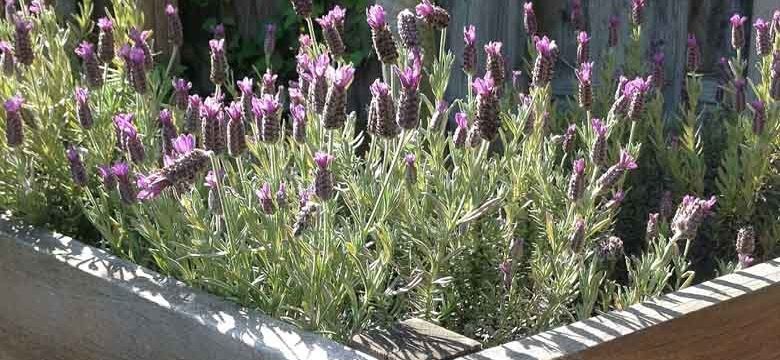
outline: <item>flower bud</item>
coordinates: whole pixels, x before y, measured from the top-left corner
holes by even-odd
[[[576,253],[580,253],[584,244],[585,236],[585,221],[582,219],[577,219],[574,224],[572,232],[569,239],[570,246],[572,251]]]
[[[533,7],[533,3],[529,1],[529,2],[524,3],[524,28],[528,37],[533,39],[537,34],[538,25],[535,13]]]
[[[258,198],[261,206],[262,211],[267,215],[273,215],[275,211],[270,185],[266,181],[263,185],[261,189],[256,192]]]
[[[291,0],[292,5],[295,12],[299,17],[303,18],[307,18],[311,17],[313,6],[313,0]]]
[[[80,156],[78,149],[71,145],[66,152],[66,156],[68,160],[71,173],[73,181],[78,187],[83,187],[87,185],[88,178],[87,175],[86,170]]]
[[[731,29],[731,43],[734,50],[740,50],[744,47],[745,43],[744,24],[747,20],[747,17],[742,16],[738,14],[734,14],[730,19]]]
[[[317,170],[315,174],[315,178],[314,187],[315,193],[321,200],[326,201],[332,199],[335,194],[333,180],[333,176],[329,168],[335,157],[325,153],[319,152],[315,154],[314,160],[317,166]]]
[[[115,56],[113,27],[113,23],[108,17],[103,17],[98,20],[98,26],[100,30],[98,38],[98,45],[97,50],[99,59],[104,63],[108,64],[112,62]]]
[[[570,178],[568,186],[567,195],[568,199],[575,202],[582,198],[585,183],[584,180],[585,159],[579,159],[574,161],[573,165],[573,169]]]
[[[219,40],[215,39],[209,41],[210,51],[211,49],[210,60],[210,76],[209,78],[212,83],[216,85],[220,85],[224,84],[227,76],[224,43],[224,39]]]
[[[183,28],[181,20],[178,13],[178,9],[171,4],[168,4],[165,9],[165,13],[167,17],[168,29],[168,39],[171,44],[176,47],[181,47],[183,44]]]
[[[398,32],[400,37],[405,48],[410,49],[418,48],[420,46],[417,25],[417,19],[414,13],[407,9],[400,11],[397,18]]]
[[[398,53],[396,45],[391,32],[386,21],[386,14],[384,8],[380,5],[374,5],[366,10],[368,24],[371,29],[373,46],[378,58],[383,64],[390,65],[395,63],[398,58]]]
[[[33,25],[29,20],[26,20],[21,17],[15,17],[14,46],[18,62],[27,66],[31,65],[34,60],[35,56],[33,49],[30,32]]]
[[[434,29],[440,30],[445,28],[448,26],[450,19],[449,13],[442,7],[434,5],[428,0],[422,0],[422,2],[415,7],[416,13],[423,21],[426,24]]]
[[[77,87],[74,92],[74,96],[76,105],[76,115],[79,122],[84,129],[90,129],[94,123],[91,108],[89,102],[89,91],[85,88]]]
[[[476,37],[476,29],[472,24],[464,28],[464,39],[463,62],[462,68],[465,73],[473,76],[476,72],[477,62]]]

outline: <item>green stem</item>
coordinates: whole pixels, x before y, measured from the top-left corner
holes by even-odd
[[[399,143],[394,153],[388,169],[377,197],[372,209],[371,213],[363,231],[365,233],[371,225],[375,216],[382,198],[389,183],[390,178],[392,173],[393,173],[392,169],[400,154],[401,150],[405,145],[408,140],[407,136],[412,134],[411,130],[408,134],[405,129],[400,136]]]

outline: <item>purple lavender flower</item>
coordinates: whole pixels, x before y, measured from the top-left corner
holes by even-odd
[[[770,32],[770,39],[773,41],[779,36],[780,32],[780,9],[776,9],[773,13],[773,16],[771,21]]]
[[[592,89],[592,72],[593,62],[584,62],[580,64],[580,68],[575,71],[578,81],[578,98],[579,104],[584,110],[589,111],[592,109],[593,96]]]
[[[613,236],[609,236],[609,237],[600,241],[597,245],[597,256],[604,261],[610,262],[614,262],[622,255],[624,250],[624,246],[623,241],[619,237]]]
[[[148,42],[148,40],[151,36],[151,31],[141,31],[134,27],[133,26],[130,30],[128,35],[131,40],[133,40],[133,44],[134,48],[140,48],[143,52],[143,69],[149,71],[154,67],[154,63],[152,51]]]
[[[324,111],[328,89],[327,79],[325,75],[330,65],[330,60],[327,54],[319,55],[314,61],[309,62],[309,73],[311,77],[310,94],[311,102],[313,103],[315,112],[320,114]]]
[[[287,197],[288,197],[286,188],[286,184],[284,182],[280,182],[278,189],[276,193],[276,198],[277,206],[281,209],[286,209],[288,204]]]
[[[299,17],[304,18],[310,18],[312,13],[313,5],[312,0],[291,0],[292,5],[294,10]]]
[[[370,118],[371,124],[371,132],[384,138],[392,138],[396,136],[400,133],[400,129],[395,120],[395,105],[391,94],[389,85],[377,79],[370,87],[372,95],[371,108],[374,110],[372,114],[374,118]]]
[[[582,198],[585,183],[584,179],[585,161],[584,159],[578,159],[573,162],[573,168],[568,185],[567,194],[568,199],[575,203]]]
[[[503,44],[500,42],[489,42],[484,48],[487,55],[486,68],[494,82],[495,85],[499,92],[502,88],[506,77],[504,59],[501,52]]]
[[[533,7],[533,3],[529,1],[529,2],[524,3],[523,11],[524,17],[524,26],[526,33],[529,38],[534,38],[537,34],[538,25],[535,13]]]
[[[732,47],[736,50],[740,50],[744,47],[745,43],[744,23],[747,21],[747,17],[742,16],[739,14],[735,14],[730,18],[730,22],[732,29],[731,37],[731,41]]]
[[[334,157],[326,153],[321,152],[317,152],[314,157],[314,161],[317,166],[317,170],[315,176],[314,188],[316,194],[321,200],[326,201],[332,199],[335,194],[333,182],[333,176],[329,168],[334,158]]]
[[[673,236],[672,240],[675,241],[682,239],[686,239],[693,240],[696,236],[698,229],[705,217],[710,214],[717,200],[714,196],[707,200],[694,197],[695,196],[686,195],[676,211],[671,225],[673,232]]]
[[[15,17],[14,47],[16,52],[16,58],[18,62],[27,66],[31,65],[35,58],[30,33],[33,26],[32,22],[21,17]]]
[[[114,119],[115,124],[120,132],[123,146],[128,152],[132,161],[137,164],[141,164],[145,159],[145,151],[144,146],[140,138],[137,130],[135,126],[132,122],[133,116],[132,114],[118,114]]]
[[[635,26],[640,26],[642,22],[642,17],[644,10],[646,6],[646,0],[632,0],[631,17],[632,21]]]
[[[467,114],[463,112],[455,113],[455,120],[457,127],[453,135],[453,144],[458,148],[463,148],[466,142],[468,131],[468,118]]]
[[[422,2],[415,7],[417,15],[428,25],[435,29],[441,30],[448,26],[450,19],[450,15],[444,8],[435,5],[430,2],[430,0],[422,0]]]
[[[22,145],[24,137],[23,126],[23,121],[21,113],[22,107],[24,100],[21,95],[17,95],[12,97],[4,102],[4,107],[6,114],[6,139],[8,147],[17,147]]]
[[[442,125],[446,123],[448,117],[449,105],[448,101],[441,100],[437,100],[434,112],[431,115],[431,119],[429,123],[429,129],[434,130],[440,129]]]
[[[224,24],[221,23],[217,23],[211,30],[213,37],[213,39],[218,40],[224,40],[226,35],[226,30]]]
[[[161,169],[139,179],[137,184],[140,190],[137,196],[138,199],[143,201],[155,199],[166,189],[172,186],[179,192],[187,191],[192,184],[207,170],[211,153],[200,149],[194,149],[178,157]]]
[[[585,30],[585,24],[584,13],[583,13],[581,0],[572,0],[571,9],[571,13],[570,20],[573,28],[576,30],[581,32]]]
[[[74,95],[76,106],[76,115],[83,129],[87,129],[91,128],[93,124],[93,117],[90,105],[89,104],[89,91],[85,88],[77,87],[74,91]]]
[[[562,147],[564,153],[568,153],[572,151],[574,147],[574,145],[576,138],[576,134],[577,128],[576,124],[570,124],[567,129],[563,136]]]
[[[276,90],[276,82],[278,78],[278,75],[273,73],[270,68],[267,69],[262,78],[262,94],[268,94],[273,95]]]
[[[181,47],[183,44],[183,28],[181,20],[178,13],[178,9],[171,4],[168,4],[165,9],[165,13],[167,17],[168,29],[168,39],[171,44],[176,47]]]
[[[201,122],[200,118],[201,106],[201,100],[200,96],[196,94],[197,95],[190,95],[188,98],[188,102],[186,110],[184,115],[183,128],[182,132],[189,134],[199,134],[201,129]]]
[[[408,186],[413,187],[417,182],[417,175],[416,158],[415,154],[410,153],[405,155],[404,159],[405,167],[405,181]]]
[[[772,49],[772,42],[773,40],[770,36],[770,24],[759,17],[754,23],[754,27],[756,31],[756,47],[757,55],[761,57],[769,55]]]
[[[419,93],[419,87],[422,76],[422,65],[419,59],[410,66],[404,69],[403,71],[396,67],[395,70],[399,78],[402,87],[396,117],[396,122],[401,128],[410,130],[416,128],[419,124],[419,106],[420,102]]]
[[[755,260],[753,256],[755,249],[756,237],[754,228],[751,226],[747,226],[739,229],[737,235],[737,239],[735,245],[739,263],[739,268],[742,269],[752,266]]]
[[[144,94],[147,89],[147,85],[144,62],[146,58],[143,49],[135,46],[131,48],[123,48],[127,51],[127,55],[125,58],[127,62],[128,72],[128,77],[134,90],[140,94]],[[124,54],[125,51],[120,51],[120,54]]]
[[[552,78],[553,69],[555,61],[555,54],[557,51],[557,44],[545,36],[536,41],[535,45],[538,53],[535,61],[532,75],[534,87],[543,87],[547,85]]]
[[[599,118],[595,118],[591,120],[591,124],[593,131],[596,136],[594,143],[591,149],[591,162],[599,166],[603,166],[606,165],[607,155],[607,140],[606,138],[607,128],[603,122]]]
[[[253,99],[253,112],[257,122],[257,126],[260,131],[260,136],[261,140],[268,143],[277,141],[280,136],[280,115],[281,105],[275,97],[271,95],[263,95],[262,98],[256,99],[258,98]]]
[[[189,92],[192,87],[192,83],[182,78],[172,80],[173,92],[173,101],[176,107],[181,110],[186,110],[188,104]]]
[[[578,45],[577,50],[577,64],[583,64],[589,60],[589,46],[590,38],[587,32],[583,31],[578,33],[577,40]]]
[[[766,120],[766,114],[765,105],[763,101],[759,100],[755,100],[750,103],[754,113],[752,128],[754,134],[758,135],[762,134],[765,126]]]
[[[106,191],[108,191],[116,186],[116,178],[112,169],[111,165],[101,165],[97,167],[98,173],[101,180]]]
[[[689,34],[687,42],[687,62],[686,67],[687,71],[692,72],[696,72],[700,64],[700,51],[697,39],[694,34]]]
[[[270,184],[266,182],[263,185],[260,190],[257,191],[256,194],[260,202],[261,208],[266,215],[273,215],[275,210],[273,202],[273,197],[272,197]]]
[[[651,78],[645,79],[638,77],[633,80],[626,83],[623,93],[630,101],[628,111],[628,118],[635,122],[640,119],[644,112],[644,106],[646,93],[648,92],[652,84]]]
[[[222,132],[224,119],[222,105],[221,101],[213,97],[208,97],[203,103],[201,107],[202,128],[201,132],[203,139],[203,144],[205,149],[218,153],[222,152],[225,148],[225,134]]]
[[[158,119],[161,131],[161,141],[163,154],[171,153],[169,152],[173,151],[172,145],[172,141],[177,137],[177,133],[176,128],[173,122],[173,119],[171,111],[167,109],[164,109],[159,112]]]
[[[596,184],[597,186],[595,193],[598,194],[604,194],[613,188],[626,171],[636,169],[637,165],[632,156],[626,150],[621,150],[618,163],[612,166],[598,179]]]
[[[336,69],[330,68],[327,74],[331,84],[327,94],[323,118],[323,127],[330,130],[342,128],[346,121],[346,91],[354,77],[355,70],[350,64]]]
[[[301,104],[297,104],[291,106],[291,111],[293,122],[293,139],[298,143],[304,143],[306,139],[306,128],[307,122],[306,115],[306,111],[305,107]]]
[[[380,5],[373,5],[367,9],[367,20],[371,29],[373,45],[378,58],[382,63],[387,65],[395,63],[398,57],[397,47],[394,40],[391,32],[386,21],[386,14],[384,8]]]
[[[28,7],[28,9],[32,15],[39,15],[45,8],[45,4],[40,1],[42,0],[33,0]]]
[[[403,44],[406,49],[410,50],[420,47],[417,25],[417,19],[414,13],[407,9],[400,11],[397,17],[397,22],[398,32]]]
[[[210,81],[216,85],[221,85],[225,83],[226,76],[226,63],[225,56],[224,39],[214,39],[209,41],[210,51],[211,49],[210,62],[211,66],[210,77]]]
[[[469,25],[464,28],[464,40],[463,63],[462,67],[464,72],[472,76],[476,73],[477,60],[476,39],[476,29],[474,25]]]
[[[584,243],[586,232],[584,219],[579,218],[576,219],[574,224],[572,233],[569,239],[570,247],[574,253],[578,253],[582,250]]]
[[[609,20],[608,35],[608,48],[616,48],[618,44],[619,40],[619,31],[620,21],[617,16],[611,16]]]
[[[659,232],[659,221],[660,213],[650,213],[648,219],[646,226],[646,233],[645,240],[648,244],[654,241],[658,238]]]
[[[219,177],[216,172],[210,169],[204,179],[204,186],[209,189],[208,194],[208,207],[212,214],[218,215],[222,215],[223,211],[222,207],[222,203],[219,194],[219,181],[224,178],[224,171],[219,171]]]
[[[127,163],[121,162],[112,166],[112,171],[116,178],[118,190],[120,195],[120,198],[124,204],[132,204],[136,202],[136,188],[131,179],[130,167]]]
[[[734,101],[735,101],[734,107],[735,111],[739,113],[745,110],[746,104],[746,96],[745,92],[746,86],[746,80],[739,78],[734,81],[735,91],[735,97]]]
[[[611,199],[605,204],[605,208],[614,210],[618,208],[622,203],[625,197],[625,194],[621,191],[617,191],[619,192],[614,193]]]
[[[238,157],[247,149],[245,133],[245,127],[242,120],[243,114],[243,107],[241,103],[242,102],[234,101],[227,107],[226,112],[228,115],[227,134],[228,152],[231,156]]]
[[[275,50],[276,44],[276,32],[277,28],[275,24],[267,24],[265,30],[264,49],[264,53],[266,57],[270,57]]]
[[[511,259],[507,259],[499,264],[499,272],[501,273],[503,286],[508,291],[510,290],[513,282],[513,268]]]
[[[330,52],[336,58],[343,56],[346,49],[341,34],[337,28],[338,24],[337,19],[331,14],[329,14],[320,18],[316,19],[317,23],[321,26],[323,32],[323,36]]]
[[[88,177],[78,149],[71,145],[66,152],[66,156],[68,160],[71,173],[74,184],[79,187],[83,187],[87,185]]]
[[[94,45],[88,42],[84,41],[76,48],[75,52],[82,60],[84,68],[84,72],[87,83],[91,88],[96,88],[102,86],[103,80],[100,70],[97,57],[95,52]]]
[[[16,66],[13,51],[11,44],[5,41],[0,41],[0,51],[2,55],[0,58],[0,67],[2,68],[4,75],[8,76],[12,76],[15,72],[15,68]]]
[[[115,56],[113,27],[113,23],[108,17],[103,17],[98,20],[98,26],[100,30],[98,40],[98,52],[99,58],[102,62],[107,64],[112,62]]]
[[[500,126],[499,114],[499,99],[497,95],[497,88],[488,72],[484,78],[477,78],[473,83],[473,87],[477,95],[477,117],[474,125],[482,139],[488,141],[492,141],[497,137]]]

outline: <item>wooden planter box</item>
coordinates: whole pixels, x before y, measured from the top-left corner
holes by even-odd
[[[0,221],[0,360],[65,359],[91,360],[130,359],[136,360],[259,359],[377,359],[370,355],[212,296],[64,236],[19,225],[3,217]],[[624,311],[613,312],[459,358],[464,360],[520,359],[780,359],[780,258],[772,261],[631,307]],[[402,334],[393,339],[386,334],[357,336],[350,344],[383,359],[446,359],[476,351],[478,345],[454,334],[413,321],[406,321],[395,333]],[[448,351],[453,346],[436,347],[429,344],[443,344],[442,339],[460,341],[456,352]]]

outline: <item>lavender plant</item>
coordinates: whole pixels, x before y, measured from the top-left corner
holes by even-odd
[[[210,41],[212,94],[190,94],[191,84],[156,62],[154,46],[130,0],[112,0],[113,13],[98,22],[98,46],[83,43],[92,30],[90,0],[67,32],[60,28],[51,9],[44,6],[35,14],[25,10],[0,25],[4,107],[0,148],[8,154],[0,160],[0,206],[40,225],[48,219],[65,219],[51,225],[79,235],[74,218],[86,217],[105,246],[115,253],[305,328],[342,339],[368,328],[416,315],[493,344],[634,303],[694,282],[691,248],[714,238],[730,247],[722,258],[725,268],[745,267],[776,254],[777,210],[765,201],[778,183],[780,42],[763,21],[756,24],[761,80],[753,84],[745,78],[744,19],[734,22],[735,54],[722,85],[735,101],[715,109],[725,120],[726,139],[713,185],[704,155],[714,152],[701,130],[707,106],[700,103],[699,47],[693,35],[687,45],[686,103],[670,115],[664,113],[664,81],[663,52],[643,61],[641,54],[643,0],[632,1],[631,32],[624,64],[617,63],[619,17],[610,20],[607,54],[591,54],[580,2],[575,2],[571,17],[577,28],[576,99],[570,108],[554,104],[551,85],[560,51],[555,41],[541,33],[531,2],[524,5],[524,24],[532,46],[530,89],[509,85],[500,41],[485,41],[486,67],[477,68],[477,28],[464,27],[464,54],[452,54],[446,43],[450,20],[446,9],[427,0],[398,14],[398,36],[392,35],[382,6],[372,5],[365,13],[383,74],[367,89],[354,89],[355,68],[343,54],[344,9],[336,7],[317,19],[323,33],[314,31],[312,1],[290,1],[307,32],[298,39],[297,82],[284,92],[277,87],[278,77],[269,68],[261,78],[237,77],[226,63],[223,34]],[[636,185],[652,181],[634,174],[657,163],[666,191],[636,239],[627,237],[616,227]],[[349,91],[371,91],[366,133],[356,131],[357,114],[347,109]],[[459,66],[467,77],[467,95],[461,99],[444,99],[450,76]],[[172,45],[181,46],[181,24],[175,7],[167,7]],[[442,38],[439,50],[420,47],[421,32],[433,32]],[[451,113],[456,129],[446,131]]]

